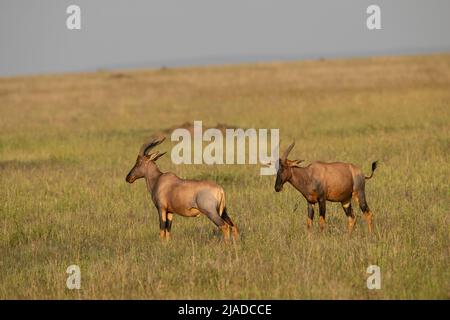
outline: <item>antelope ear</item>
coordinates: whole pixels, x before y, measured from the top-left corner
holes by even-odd
[[[153,153],[149,155],[149,161],[155,161],[159,159],[161,157],[167,153],[165,152],[160,154],[159,151],[154,153]]]
[[[291,160],[293,161],[289,161],[289,166],[292,167],[301,167],[300,164],[301,163],[305,160]]]

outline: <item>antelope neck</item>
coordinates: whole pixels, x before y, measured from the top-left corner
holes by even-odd
[[[291,168],[291,176],[288,182],[300,191],[305,189],[305,187],[309,182],[309,174],[308,176],[307,168],[303,168],[293,167],[295,168]]]
[[[162,174],[162,172],[157,167],[154,169],[148,169],[146,173],[145,178],[148,190],[149,190],[151,193],[156,182]]]

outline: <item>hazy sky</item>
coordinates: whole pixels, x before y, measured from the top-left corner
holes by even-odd
[[[120,67],[148,67],[273,60],[389,54],[439,52],[450,51],[450,0],[239,0],[12,0],[0,0],[0,76],[27,74],[93,70]],[[366,8],[371,4],[380,5],[382,30],[369,31],[366,26]],[[71,3],[81,7],[81,30],[68,30],[66,26],[66,9]]]

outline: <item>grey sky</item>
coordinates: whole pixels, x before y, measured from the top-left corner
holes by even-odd
[[[441,52],[450,52],[450,0],[231,0],[38,0],[0,0],[0,76],[94,70],[98,69],[193,65],[255,61],[390,54]],[[378,4],[381,8],[382,30],[370,31],[366,28],[366,8],[371,4]],[[71,31],[66,28],[66,9],[71,3],[81,6],[82,29]]]

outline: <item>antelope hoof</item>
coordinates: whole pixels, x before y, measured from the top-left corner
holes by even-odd
[[[313,221],[312,219],[308,217],[307,220],[307,230],[310,231],[311,231],[313,225]]]
[[[325,226],[325,218],[321,216],[319,219],[319,225],[321,230],[324,230]]]
[[[350,235],[352,232],[354,228],[356,220],[356,217],[352,218],[353,217],[349,217],[348,220],[348,234]]]
[[[365,216],[367,222],[368,228],[368,233],[371,234],[372,234],[373,215],[370,211],[366,213],[364,213],[364,217]]]
[[[232,232],[233,238],[236,242],[237,241],[239,237],[238,234],[238,229],[236,225],[235,224],[232,228]]]
[[[225,242],[228,243],[230,238],[230,227],[226,224],[225,224],[219,228],[221,229],[221,230],[223,234]]]

